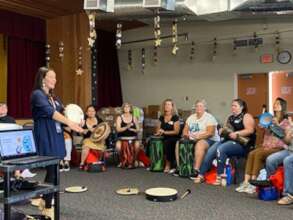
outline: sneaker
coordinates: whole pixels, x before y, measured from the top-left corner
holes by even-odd
[[[54,220],[54,208],[52,207],[50,208],[45,208],[41,211],[42,215],[44,215],[48,217],[52,220]]]
[[[238,187],[234,190],[237,192],[245,192],[246,189],[249,185],[249,183],[242,182],[239,187]]]
[[[68,161],[67,160],[64,164],[63,169],[63,171],[67,172],[70,171],[70,166]]]
[[[193,173],[188,177],[192,180],[193,180],[199,175],[199,171],[195,169]]]
[[[175,171],[172,175],[176,177],[180,176],[179,175],[179,170],[177,169],[175,169]]]
[[[174,168],[172,168],[168,173],[168,174],[172,174],[175,173],[176,169]]]
[[[256,187],[250,184],[247,184],[249,185],[245,188],[244,192],[248,194],[252,194],[256,193]]]
[[[279,205],[288,205],[293,204],[293,195],[288,194],[288,195],[280,199],[277,203]]]
[[[22,171],[21,176],[23,178],[32,178],[38,174],[34,173],[31,173],[30,170],[26,169]]]
[[[59,167],[59,171],[62,172],[64,171],[64,165],[63,161],[60,161]]]

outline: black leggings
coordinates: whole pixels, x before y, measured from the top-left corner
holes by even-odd
[[[49,165],[51,166],[47,166],[46,169],[47,172],[46,175],[44,182],[47,183],[55,185],[53,184],[55,184],[57,180],[55,179],[57,178],[55,168],[56,170],[56,166],[54,165]],[[53,193],[49,193],[51,194],[47,194],[43,195],[43,199],[45,200],[45,208],[51,208],[52,205]]]
[[[171,164],[171,168],[175,168],[176,167],[175,162],[175,150],[176,142],[178,141],[178,137],[164,137],[163,143],[164,145],[164,155],[167,161],[168,160]]]

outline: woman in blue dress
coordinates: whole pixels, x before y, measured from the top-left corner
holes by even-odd
[[[65,145],[62,124],[67,125],[71,129],[78,132],[82,132],[84,130],[77,124],[64,117],[61,113],[63,109],[63,106],[60,100],[54,95],[53,90],[55,88],[56,80],[56,74],[53,69],[49,69],[46,67],[41,67],[38,71],[35,80],[34,89],[31,95],[31,101],[32,115],[34,122],[34,135],[39,155],[46,156],[54,156],[63,159],[65,155]],[[43,214],[47,215],[53,219],[53,208],[51,207],[53,194],[43,195],[44,202],[40,205],[43,210]],[[54,166],[46,167],[47,174],[46,172],[45,182],[48,183],[53,184],[56,178]]]

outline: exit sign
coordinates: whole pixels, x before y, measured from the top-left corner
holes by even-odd
[[[273,63],[273,55],[271,54],[263,54],[260,58],[261,63],[264,64]]]

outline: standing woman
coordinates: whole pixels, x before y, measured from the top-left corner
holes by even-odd
[[[139,131],[139,125],[137,119],[132,115],[133,110],[132,105],[128,103],[123,103],[122,108],[123,113],[119,116],[117,117],[116,122],[116,130],[118,134],[118,138],[129,137],[137,138],[137,135]],[[139,164],[137,160],[137,156],[140,149],[140,144],[138,140],[135,140],[134,143],[134,165],[136,168]],[[120,154],[121,150],[121,146],[122,144],[120,139],[116,143],[116,149],[119,154]],[[118,166],[119,168],[121,165],[121,161]],[[130,169],[133,166],[129,166]]]
[[[155,135],[162,136],[163,136],[164,140],[163,141],[164,149],[165,165],[164,172],[166,173],[170,172],[170,169],[175,168],[175,150],[176,142],[178,141],[180,128],[179,118],[177,114],[177,110],[175,104],[172,99],[167,99],[165,100],[164,100],[161,106],[161,110],[162,114],[159,119],[159,123],[156,129]]]
[[[46,156],[54,156],[63,159],[65,155],[65,143],[64,141],[62,124],[66,125],[71,129],[78,132],[82,132],[83,130],[80,126],[64,117],[61,113],[63,109],[63,106],[59,99],[54,95],[53,90],[55,88],[56,80],[56,74],[53,69],[50,69],[46,67],[41,67],[38,71],[35,80],[34,89],[31,95],[31,101],[32,115],[34,122],[34,135],[39,155]],[[54,219],[54,211],[51,205],[53,194],[48,194],[43,196],[44,202],[40,205],[42,209],[43,214],[48,216]],[[46,167],[46,176],[44,182],[53,184],[56,178],[54,166],[52,165]]]

